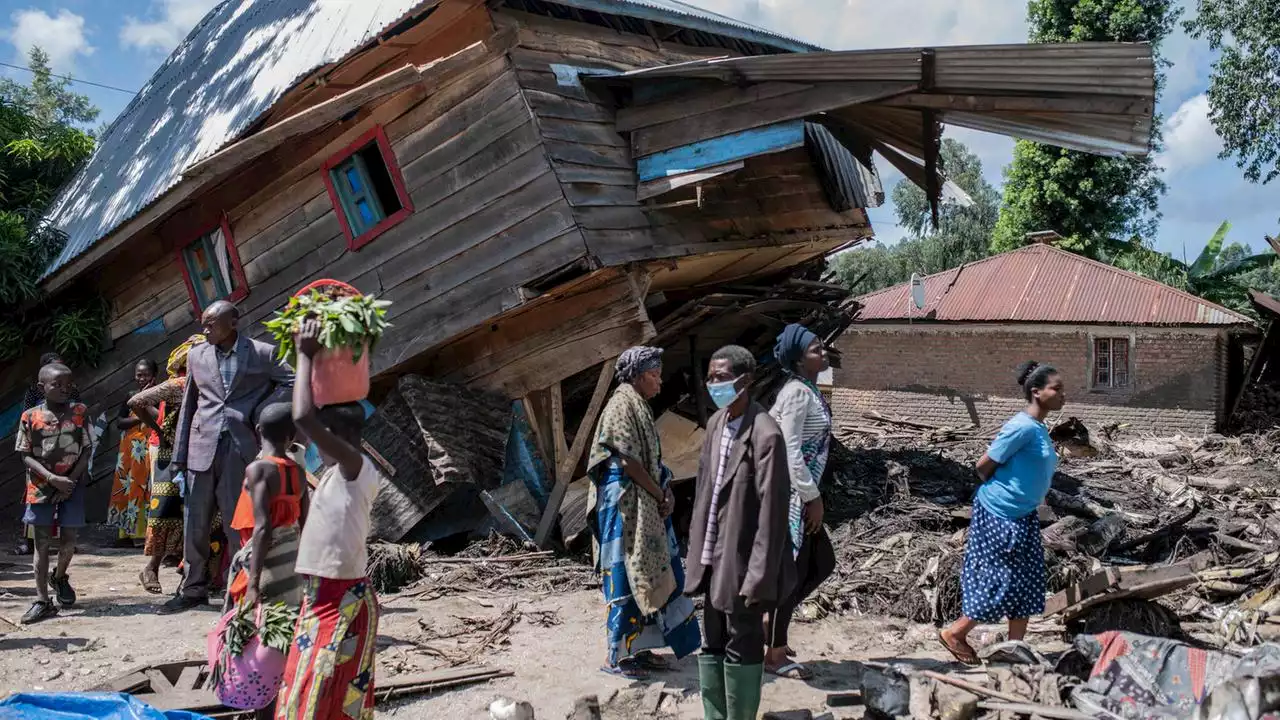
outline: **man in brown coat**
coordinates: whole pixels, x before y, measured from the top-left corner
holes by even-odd
[[[788,531],[789,498],[791,490],[785,443],[782,433],[765,408],[750,399],[749,391],[756,364],[748,349],[728,345],[713,354],[708,371],[708,391],[720,410],[709,421],[700,461],[687,560],[687,594],[704,593],[704,644],[698,661],[705,720],[755,720],[760,703],[764,654],[763,615],[790,594],[797,576]]]

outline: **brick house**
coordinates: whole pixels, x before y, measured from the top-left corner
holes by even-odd
[[[909,282],[862,296],[856,322],[838,341],[844,367],[835,371],[833,397],[837,420],[851,420],[870,411],[952,426],[996,426],[1026,404],[1013,378],[1016,366],[1031,358],[1054,365],[1063,373],[1069,402],[1064,413],[1095,424],[1126,423],[1140,431],[1200,433],[1216,429],[1224,420],[1245,372],[1244,346],[1256,342],[1257,328],[1250,318],[1168,286],[1045,244],[1035,244],[923,278],[925,305],[917,310]]]

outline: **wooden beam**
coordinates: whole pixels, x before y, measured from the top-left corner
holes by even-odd
[[[572,449],[566,450],[563,457],[557,459],[555,483],[535,535],[535,543],[541,548],[545,548],[559,516],[559,510],[569,486],[579,458],[592,438],[596,419],[604,404],[612,380],[617,358],[605,362],[602,366],[589,406],[576,432]],[[554,399],[559,397],[559,383],[552,395],[554,405]],[[563,444],[563,432],[559,441]]]
[[[643,201],[685,186],[702,182],[721,175],[740,170],[745,166],[742,160],[727,164],[703,169],[688,173],[659,178],[655,180],[638,183],[636,190],[636,201]]]
[[[810,89],[808,84],[771,82],[752,85],[745,88],[729,87],[719,91],[684,93],[658,102],[619,109],[616,116],[615,127],[619,132],[626,132],[692,117],[699,114],[756,102],[779,96],[788,95]]]
[[[549,388],[550,427],[551,439],[554,457],[554,467],[558,467],[568,455],[568,450],[565,438],[565,425],[562,386],[561,382],[556,382]]]
[[[668,150],[704,140],[800,118],[846,106],[873,102],[914,90],[919,86],[914,83],[827,83],[802,91],[714,110],[691,117],[639,129],[632,133],[633,153],[638,157]]]
[[[1126,115],[1141,115],[1150,112],[1151,100],[1140,100],[1120,97],[1088,95],[1068,97],[1044,97],[977,95],[957,93],[911,93],[877,101],[877,104],[895,107],[949,111],[976,112],[1080,113]]]

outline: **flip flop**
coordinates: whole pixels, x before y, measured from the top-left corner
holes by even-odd
[[[787,678],[801,680],[807,680],[813,678],[813,673],[800,663],[793,662],[779,667],[775,669],[765,668],[767,672],[781,678]]]
[[[937,631],[937,638],[940,643],[957,662],[967,666],[975,666],[979,664],[979,660],[976,654],[966,642],[964,648],[958,649],[948,642],[942,630]],[[966,657],[964,654],[966,651],[970,654]]]
[[[629,659],[620,661],[615,667],[603,666],[599,669],[604,673],[630,680],[643,680],[648,678],[649,674],[636,663]]]
[[[657,655],[650,651],[641,651],[631,658],[639,667],[645,670],[659,672],[669,671],[672,667],[662,657]]]

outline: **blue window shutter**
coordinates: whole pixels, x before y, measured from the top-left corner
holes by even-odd
[[[339,197],[342,212],[346,218],[353,237],[358,237],[374,227],[386,217],[385,212],[372,188],[367,168],[361,155],[357,153],[352,155],[331,171],[331,179]]]

